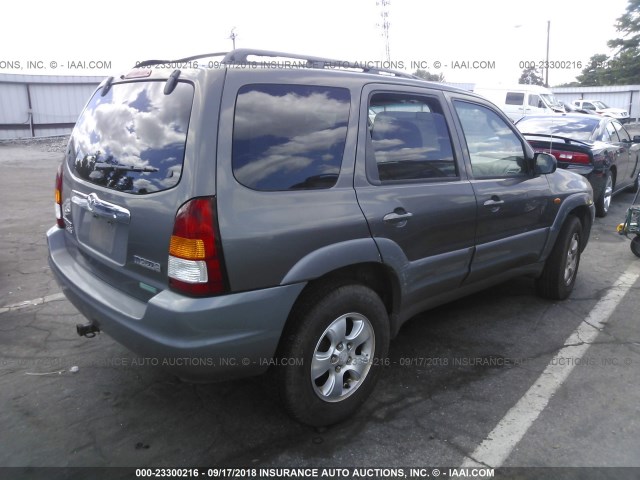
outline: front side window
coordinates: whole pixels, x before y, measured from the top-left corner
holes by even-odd
[[[492,177],[515,177],[522,176],[527,174],[524,148],[519,138],[499,115],[492,110],[482,105],[455,100],[454,105],[463,130],[470,158],[473,174],[475,178]]]
[[[370,142],[369,147],[373,152],[377,169],[378,178],[372,179],[383,183],[393,181],[410,181],[458,177],[449,130],[440,103],[436,98],[393,93],[377,93],[372,95],[369,102],[368,119]]]
[[[263,191],[275,191],[332,188],[337,181],[344,152],[350,108],[350,92],[345,88],[276,84],[244,85],[237,94],[233,134],[232,161],[234,177],[242,184],[251,189]]]
[[[78,120],[71,136],[71,152],[68,157],[70,169],[81,178],[91,183],[111,189],[134,194],[146,194],[168,189],[176,185],[181,177],[187,133],[195,88],[189,83],[179,82],[170,94],[164,95],[165,82],[132,82],[113,85],[103,97],[101,89],[96,92]]]
[[[542,101],[538,95],[530,94],[528,102],[529,106],[536,108],[544,108],[544,103],[543,105]]]

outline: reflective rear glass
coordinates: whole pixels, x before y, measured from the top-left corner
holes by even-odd
[[[527,134],[551,134],[577,140],[586,141],[591,140],[594,132],[598,127],[601,119],[585,116],[571,117],[554,116],[550,117],[530,117],[520,120],[516,125],[521,132]]]
[[[194,91],[190,83],[179,82],[170,94],[164,95],[165,82],[134,82],[113,85],[105,95],[99,89],[94,95],[78,120],[71,137],[70,168],[82,179],[107,188],[134,194],[146,194],[171,188],[179,182],[183,163],[186,138]]]

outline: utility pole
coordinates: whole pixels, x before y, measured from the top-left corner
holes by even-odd
[[[390,55],[389,34],[389,29],[390,25],[389,18],[389,12],[390,0],[378,0],[375,4],[381,8],[382,23],[377,25],[382,28],[382,35],[384,39],[385,43],[385,53],[386,61],[389,62],[391,61]]]
[[[236,44],[235,41],[238,35],[235,32],[236,27],[233,27],[231,30],[230,36],[228,38],[232,40],[233,46],[233,50],[237,49],[236,48]]]

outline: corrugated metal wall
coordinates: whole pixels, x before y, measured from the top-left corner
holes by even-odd
[[[0,139],[6,139],[68,134],[85,104],[103,77],[17,75],[7,74],[0,74]],[[613,107],[626,109],[634,122],[640,122],[640,85],[628,86],[584,87],[564,87],[551,89],[559,100],[569,103],[577,99],[598,99]],[[474,84],[449,84],[467,90],[472,90]]]
[[[551,89],[559,100],[570,104],[573,100],[584,99],[592,99],[599,100],[611,107],[620,108],[627,110],[633,122],[640,122],[640,85],[631,85],[627,86],[612,86],[590,87],[564,87]]]
[[[7,139],[68,134],[84,106],[103,77],[73,77],[0,74],[0,139]]]

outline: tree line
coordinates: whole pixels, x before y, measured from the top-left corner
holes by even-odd
[[[616,19],[616,31],[622,35],[607,42],[609,48],[614,49],[614,53],[610,55],[600,53],[592,56],[580,75],[576,76],[576,81],[559,85],[561,87],[602,86],[640,84],[640,0],[629,0],[625,13]],[[524,68],[518,83],[525,84],[544,85],[541,73],[535,68]]]
[[[616,31],[622,35],[607,42],[609,48],[614,49],[614,53],[610,55],[600,53],[592,56],[580,75],[576,76],[576,81],[559,85],[561,87],[623,85],[640,84],[640,0],[629,0],[624,13],[616,19]],[[519,84],[545,85],[542,74],[538,68],[532,66],[523,70],[519,80]],[[433,74],[425,70],[418,69],[413,74],[426,80],[444,82],[444,74]]]

